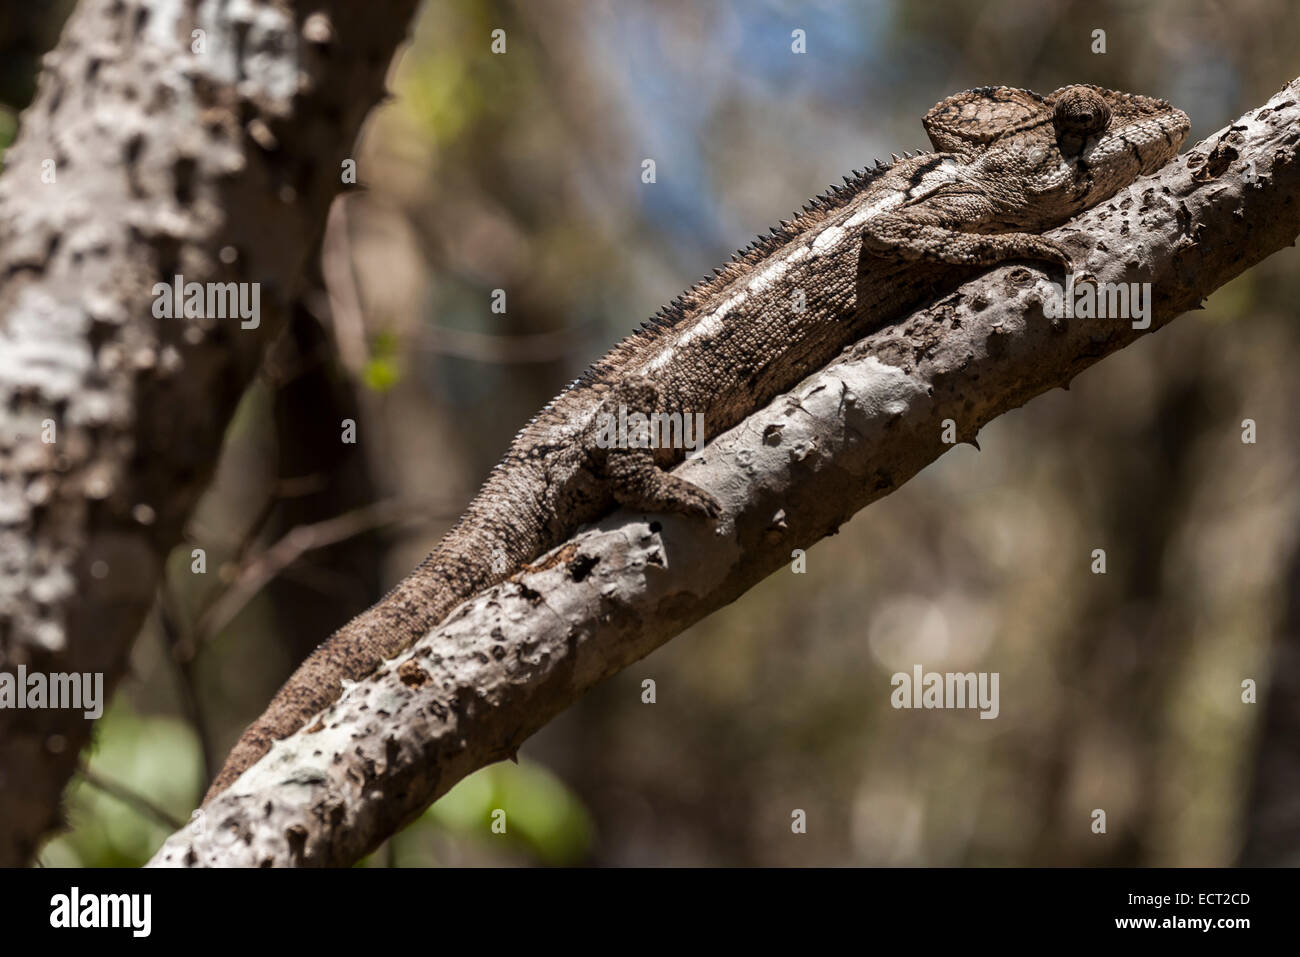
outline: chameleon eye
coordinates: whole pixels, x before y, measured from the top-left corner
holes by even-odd
[[[1093,136],[1105,130],[1109,124],[1111,116],[1110,110],[1103,97],[1091,89],[1077,88],[1065,92],[1057,99],[1054,109],[1053,119],[1058,131],[1084,137]]]

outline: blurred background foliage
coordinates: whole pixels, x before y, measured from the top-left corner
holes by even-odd
[[[293,318],[231,426],[217,478],[170,563],[170,577],[68,803],[71,827],[43,852],[44,864],[139,864],[192,808],[216,764],[300,658],[416,563],[449,527],[521,424],[580,369],[696,278],[852,168],[926,143],[918,118],[946,94],[994,83],[1042,91],[1081,81],[1168,98],[1192,116],[1191,143],[1217,130],[1300,74],[1299,11],[1293,0],[894,2],[447,0],[426,5],[393,71],[393,99],[374,113],[356,150],[360,183],[337,201]],[[366,862],[371,865],[486,864],[706,865],[987,864],[1209,865],[1297,859],[1300,638],[1300,424],[1293,371],[1300,363],[1295,250],[1284,251],[1242,276],[1190,315],[983,430],[980,452],[963,445],[809,552],[807,574],[780,573],[589,695],[525,745],[520,765],[497,765],[470,777]],[[920,662],[926,669],[1000,672],[1001,716],[892,710],[889,675]],[[67,3],[0,12],[0,146],[28,96],[38,53],[52,43]],[[338,442],[343,417],[359,422],[357,446]],[[1260,704],[1242,704],[1242,680],[1260,683]],[[1242,419],[1258,422],[1258,443],[1242,444]],[[792,810],[807,811],[807,834],[791,834]],[[1094,548],[1107,550],[1107,574],[1090,572]],[[1092,809],[1106,810],[1108,833],[1091,833]],[[640,703],[643,679],[656,680],[657,704]],[[490,53],[492,30],[506,31],[506,54]],[[657,183],[641,183],[643,159],[656,160]],[[493,289],[507,290],[505,314],[490,310]],[[794,29],[806,30],[807,53],[791,53]],[[490,830],[495,809],[506,811],[506,834]]]

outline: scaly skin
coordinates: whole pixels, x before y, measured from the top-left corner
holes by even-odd
[[[1009,88],[972,89],[939,102],[922,121],[937,153],[919,154],[848,178],[676,300],[572,383],[520,432],[465,514],[429,557],[377,604],[344,626],[307,658],[239,741],[203,801],[212,800],[279,740],[299,730],[338,698],[343,680],[358,680],[423,636],[466,598],[504,579],[616,506],[717,518],[720,508],[711,495],[665,471],[682,458],[682,450],[604,449],[597,440],[599,414],[618,411],[703,413],[707,437],[720,434],[833,358],[842,348],[933,291],[933,275],[907,263],[989,266],[1012,259],[1042,260],[1070,269],[1070,257],[1060,245],[1040,236],[1172,159],[1189,130],[1187,116],[1163,101],[1077,85],[1046,96]]]

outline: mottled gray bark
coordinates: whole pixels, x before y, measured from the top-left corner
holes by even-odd
[[[963,441],[973,439],[985,422],[1049,389],[1066,385],[1082,370],[1147,333],[1124,319],[1047,319],[1043,312],[1053,274],[1030,266],[1007,266],[973,280],[936,304],[866,338],[837,361],[712,443],[680,473],[718,497],[726,512],[718,535],[697,521],[620,512],[541,559],[531,569],[468,601],[416,646],[349,690],[309,728],[282,742],[158,851],[152,865],[339,865],[354,862],[471,771],[512,754],[525,739],[599,681],[625,667],[791,561],[791,553],[831,533],[859,509],[901,485],[949,448],[941,439],[947,419]],[[1292,242],[1300,231],[1299,80],[1258,110],[1200,144],[1161,171],[1051,234],[1070,248],[1086,271],[1102,282],[1150,282],[1152,297],[1151,329],[1159,328],[1257,261]]]
[[[109,690],[124,671],[130,645],[153,599],[162,557],[179,541],[183,523],[212,470],[230,414],[280,323],[305,254],[312,248],[363,118],[382,94],[388,66],[417,0],[370,4],[350,0],[189,2],[185,0],[83,0],[45,64],[36,99],[24,115],[0,181],[0,670],[103,673]],[[24,863],[58,820],[60,794],[93,727],[78,710],[0,710],[0,866]],[[186,282],[259,283],[259,318],[156,319],[153,286],[180,274]]]

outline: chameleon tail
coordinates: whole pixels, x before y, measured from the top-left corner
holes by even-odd
[[[340,697],[343,679],[357,681],[422,637],[467,597],[508,577],[543,549],[540,528],[530,510],[522,507],[528,496],[514,497],[515,515],[490,517],[484,501],[503,502],[493,480],[505,478],[498,471],[479,495],[459,524],[450,530],[431,554],[379,602],[349,622],[316,648],[280,688],[262,715],[244,731],[202,801],[207,804],[264,755],[275,742],[296,732]]]

